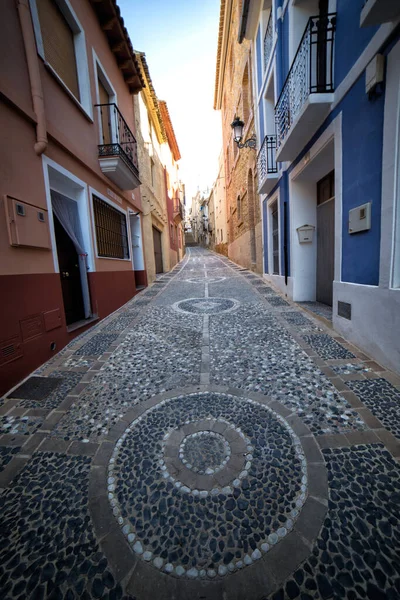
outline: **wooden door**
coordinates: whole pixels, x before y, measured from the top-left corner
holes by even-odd
[[[60,275],[66,322],[69,325],[85,318],[78,254],[72,241],[56,217],[54,215],[54,224]]]
[[[335,218],[334,183],[334,170],[317,183],[317,266],[316,289],[316,301],[332,306],[333,296],[334,264],[334,240]]]
[[[153,228],[153,239],[154,251],[155,261],[156,273],[163,273],[162,249],[161,242],[161,232],[154,227]]]

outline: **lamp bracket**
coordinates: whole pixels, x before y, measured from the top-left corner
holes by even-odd
[[[245,148],[249,147],[248,148],[256,149],[256,137],[257,136],[253,135],[243,143],[239,142],[236,142],[239,149]]]

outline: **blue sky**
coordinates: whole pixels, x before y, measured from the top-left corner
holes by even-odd
[[[213,110],[213,102],[220,1],[214,0],[117,0],[134,48],[145,53],[153,83],[157,96],[167,102],[176,135],[182,156],[181,167],[182,180],[186,183],[189,203],[191,195],[195,193],[198,187],[203,191],[207,186],[211,186],[217,175],[218,165],[218,156],[221,149],[221,133],[220,114]]]

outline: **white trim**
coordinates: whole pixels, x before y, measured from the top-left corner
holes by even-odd
[[[46,60],[45,56],[42,36],[40,26],[40,22],[37,9],[36,0],[29,0],[35,37],[36,39],[37,52],[51,72],[63,86],[90,119],[93,120],[93,111],[88,63],[86,48],[86,40],[84,30],[71,5],[69,0],[55,0],[74,34],[74,39],[76,63],[80,99],[79,101],[70,89]]]
[[[314,281],[314,269],[316,275],[316,261],[317,257],[316,238],[313,242],[308,251],[306,245],[300,253],[308,256],[309,264],[304,257],[300,260],[296,227],[292,224],[303,226],[304,222],[298,224],[299,216],[296,194],[292,188],[295,181],[303,171],[327,146],[333,142],[334,148],[335,192],[335,228],[334,237],[335,241],[334,256],[334,282],[341,282],[342,248],[342,114],[340,113],[325,130],[303,158],[289,174],[290,220],[291,225],[290,234],[290,246],[291,250],[290,269],[293,279],[293,292],[295,301],[310,300],[315,300],[315,295],[311,294],[309,298],[304,297],[306,289],[311,291],[310,282]],[[309,218],[311,207],[308,207],[306,222],[316,227],[316,196],[314,222]],[[299,285],[297,278],[296,267],[302,270],[303,280]],[[295,219],[294,213],[295,207],[297,210]],[[312,260],[312,268],[310,266]]]
[[[120,206],[116,204],[108,198],[91,186],[89,186],[90,203],[93,226],[94,231],[95,247],[96,258],[100,260],[112,260],[119,261],[132,262],[132,250],[129,241],[131,237],[130,227],[128,222],[129,220],[129,211],[124,209]],[[102,200],[125,216],[126,220],[128,249],[129,253],[129,258],[119,258],[99,256],[98,252],[97,239],[96,228],[94,216],[93,195],[97,196]]]
[[[87,258],[88,272],[96,271],[95,266],[90,214],[88,196],[88,188],[87,184],[72,173],[57,163],[46,156],[42,154],[42,160],[47,206],[49,217],[49,224],[52,247],[53,260],[55,272],[59,272],[59,268],[52,207],[51,198],[51,189],[65,194],[65,190],[57,190],[57,184],[50,184],[50,179],[49,168],[51,168],[59,173],[64,177],[75,184],[76,189],[75,193],[67,192],[68,197],[77,202],[78,206],[79,219],[81,224],[82,234],[86,250],[88,255]],[[80,197],[76,198],[78,192]],[[80,187],[80,192],[77,191]]]
[[[400,291],[400,273],[395,277],[395,269],[400,270],[400,113],[400,40],[390,52],[387,58],[385,99],[384,110],[382,159],[381,217],[379,286],[383,288],[390,288],[396,291]]]
[[[384,44],[396,28],[400,22],[400,20],[393,23],[387,23],[381,26],[357,60],[339,85],[334,93],[334,99],[330,108],[331,112],[338,105],[361,75],[369,63]]]
[[[278,188],[271,197],[267,201],[267,241],[268,247],[267,251],[268,267],[268,274],[272,276],[273,275],[281,275],[281,250],[280,252],[281,244],[281,230],[280,232],[281,224],[280,201],[280,191]],[[279,273],[273,273],[273,241],[272,218],[272,206],[275,202],[277,203],[278,215],[278,247]]]

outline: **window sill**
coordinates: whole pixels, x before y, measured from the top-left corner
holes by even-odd
[[[50,64],[44,59],[44,64],[46,68],[49,72],[63,89],[78,108],[87,119],[90,123],[94,123],[93,117],[84,107],[70,90]]]
[[[67,327],[67,333],[71,333],[86,326],[91,324],[97,321],[99,321],[99,316],[95,315],[90,318],[79,321],[68,326]]]

